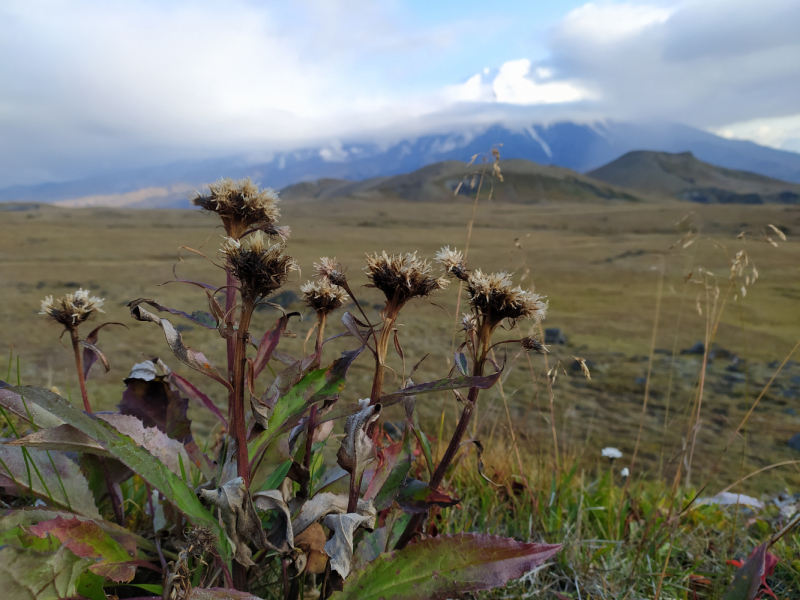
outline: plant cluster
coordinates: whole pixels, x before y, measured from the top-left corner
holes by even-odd
[[[0,447],[0,484],[15,497],[16,507],[5,513],[0,564],[36,560],[53,568],[52,594],[33,596],[39,600],[79,595],[100,599],[125,584],[172,599],[248,597],[246,593],[285,598],[440,598],[495,587],[526,573],[558,552],[560,546],[464,532],[436,536],[428,515],[460,502],[443,482],[463,441],[481,391],[496,384],[504,368],[489,355],[498,343],[514,343],[523,351],[546,351],[532,336],[495,343],[492,337],[501,324],[512,330],[520,320],[539,323],[547,309],[540,296],[513,284],[510,274],[470,270],[460,252],[445,247],[436,257],[444,276],[416,253],[368,255],[364,269],[370,286],[381,290],[386,298],[378,323],[369,321],[340,264],[327,256],[315,264],[317,278],[301,286],[303,301],[316,315],[314,352],[295,359],[277,349],[294,313],[283,313],[270,331],[256,333],[251,326],[253,313],[285,285],[299,265],[287,252],[288,228],[279,226],[278,195],[250,182],[224,179],[197,196],[195,204],[220,216],[226,233],[216,260],[226,276],[223,286],[185,281],[205,292],[209,312],[186,313],[143,297],[128,303],[134,320],[159,326],[174,357],[227,391],[227,411],[220,411],[205,392],[155,358],[133,366],[117,414],[93,414],[85,383],[94,362],[109,363],[97,344],[101,324],[82,340],[79,327],[99,312],[103,301],[82,290],[42,304],[42,311],[71,334],[84,411],[50,390],[24,386],[0,388],[0,407],[16,438]],[[396,320],[412,299],[425,299],[445,288],[453,276],[463,282],[468,306],[454,368],[439,380],[415,384],[410,377],[396,390],[384,390],[390,341],[404,360]],[[461,418],[442,458],[436,461],[415,409],[417,395],[450,391],[463,405]],[[226,347],[227,368],[221,374],[203,354],[187,345],[177,327],[158,313],[178,316],[218,332]],[[370,398],[348,400],[344,382],[352,363],[368,356],[375,363]],[[344,311],[341,322],[353,348],[332,359],[325,357],[327,318],[350,302],[357,312]],[[190,400],[211,411],[220,424],[216,434],[200,446],[195,439],[187,412]],[[398,440],[386,435],[381,420],[384,408],[398,403],[404,408],[405,426]],[[327,448],[336,445],[335,464],[326,464]],[[331,437],[334,424],[342,423],[343,436]],[[77,464],[66,452],[78,452]]]

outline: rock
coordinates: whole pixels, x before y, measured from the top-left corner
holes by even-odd
[[[796,375],[798,376],[794,376],[790,379],[792,383],[800,385],[800,375]]]
[[[783,410],[783,413],[788,415],[791,416],[797,416],[797,412],[794,408],[788,407]]]
[[[709,358],[713,360],[716,359],[730,359],[737,360],[738,358],[735,354],[724,348],[712,347],[709,353]]]
[[[785,389],[780,392],[781,396],[788,399],[793,400],[800,398],[800,391],[793,389]]]
[[[738,373],[732,372],[734,373],[727,373],[723,374],[723,379],[728,382],[732,384],[737,383],[743,383],[747,380],[744,374]]]
[[[635,380],[635,384],[638,385],[645,385],[647,381],[645,377],[637,377]]]
[[[703,355],[705,351],[705,347],[703,342],[698,342],[689,348],[681,350],[681,354],[684,355],[688,354],[693,355]]]
[[[791,448],[795,450],[800,451],[800,433],[793,435],[789,440],[788,439],[787,445]]]
[[[659,354],[668,356],[672,356],[672,350],[668,349],[657,348],[654,351],[655,354]]]
[[[764,508],[764,504],[762,502],[755,498],[741,494],[736,494],[728,492],[721,492],[715,496],[700,499],[695,503],[698,505],[708,505],[706,504],[725,506],[739,504],[759,509]]]
[[[546,328],[545,331],[545,344],[549,345],[552,344],[559,344],[563,345],[567,344],[567,338],[563,332],[558,328]]]
[[[737,357],[734,357],[731,364],[726,367],[726,370],[730,372],[736,372],[740,373],[745,371],[746,367],[746,361]]]

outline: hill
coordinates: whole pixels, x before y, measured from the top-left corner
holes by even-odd
[[[475,175],[483,167],[456,161],[445,161],[424,167],[409,173],[390,177],[377,177],[358,182],[336,179],[326,179],[292,185],[281,190],[281,197],[288,200],[351,198],[382,200],[404,200],[426,202],[452,200],[456,192],[466,195],[473,194],[479,183],[479,177]],[[541,165],[527,160],[512,159],[501,162],[504,181],[493,189],[493,198],[502,201],[520,203],[529,203],[543,201],[578,201],[611,200],[637,201],[642,199],[627,190],[595,180],[565,168]],[[491,185],[488,176],[484,185]],[[488,193],[488,187],[484,187],[484,193]],[[487,173],[492,172],[489,165]]]
[[[672,153],[645,151],[635,151],[628,153],[606,165],[587,173],[594,179],[649,195],[668,196],[700,203],[733,203],[754,204],[775,203],[800,204],[800,185],[745,171],[723,168],[697,159],[691,152]]]
[[[13,186],[0,189],[0,201],[64,202],[71,206],[166,207],[183,205],[190,192],[223,176],[236,178],[251,177],[261,185],[277,188],[327,178],[355,181],[400,175],[443,161],[463,160],[477,153],[488,153],[492,146],[499,144],[503,160],[520,159],[571,169],[582,173],[599,167],[631,151],[644,148],[661,152],[691,152],[701,160],[729,169],[742,169],[789,181],[800,182],[800,154],[760,146],[751,142],[725,139],[691,127],[672,123],[628,123],[605,121],[582,123],[567,121],[542,124],[518,114],[518,123],[451,128],[431,133],[396,138],[392,141],[383,139],[331,140],[302,148],[272,153],[267,161],[257,161],[241,156],[218,157],[205,160],[189,160],[134,170],[112,171],[98,167],[92,174],[68,181]]]

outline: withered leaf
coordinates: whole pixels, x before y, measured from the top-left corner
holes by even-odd
[[[348,499],[347,494],[335,494],[326,492],[317,494],[303,505],[298,515],[292,522],[292,528],[296,538],[312,524],[331,514],[343,514],[347,513]],[[377,513],[372,501],[358,500],[356,512],[360,515],[370,517],[374,519]]]
[[[369,405],[369,399],[360,400],[361,411],[348,417],[345,423],[344,437],[337,453],[337,461],[340,466],[354,476],[360,476],[367,464],[374,460],[375,446],[374,441],[368,433],[369,426],[379,418],[381,408],[380,404]]]
[[[97,346],[99,331],[104,327],[108,325],[118,325],[127,328],[124,324],[116,322],[106,322],[93,329],[85,339],[81,342],[84,346],[83,355],[83,368],[84,378],[88,379],[89,373],[96,360],[100,359],[107,373],[109,370],[109,365],[107,360],[104,355]]]
[[[327,540],[323,527],[318,523],[313,523],[295,539],[295,546],[303,551],[307,556],[306,572],[319,574],[324,572],[328,561],[328,556],[325,551],[325,547]]]
[[[349,575],[353,565],[353,535],[360,526],[371,530],[374,526],[375,518],[371,516],[367,516],[353,513],[333,514],[326,516],[323,522],[325,526],[334,531],[333,537],[326,543],[324,548],[331,560],[331,570],[337,572],[344,580]]]
[[[225,527],[226,534],[235,550],[235,560],[245,566],[253,566],[252,553],[248,545],[248,541],[252,541],[257,548],[264,549],[268,547],[266,537],[243,478],[238,477],[213,490],[201,490],[199,495],[202,499],[216,508],[215,513],[219,515]]]
[[[295,545],[295,541],[292,528],[291,519],[291,513],[280,490],[267,490],[254,493],[252,496],[253,504],[257,510],[265,511],[276,510],[278,513],[278,518],[275,524],[267,534],[267,542],[273,547],[280,552],[289,552]]]

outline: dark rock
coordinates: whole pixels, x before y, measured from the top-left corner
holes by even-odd
[[[655,354],[659,354],[668,356],[672,356],[672,350],[668,349],[657,348],[654,351]]]
[[[794,408],[788,407],[783,410],[783,413],[792,416],[797,416],[797,412]]]
[[[567,344],[567,338],[565,334],[558,328],[546,328],[545,331],[545,344],[559,344],[563,345]]]
[[[723,379],[731,384],[736,383],[743,383],[747,380],[744,374],[738,373],[723,373]]]
[[[638,385],[645,385],[647,381],[645,377],[637,377],[635,380],[635,384]]]
[[[789,440],[788,439],[787,445],[791,448],[795,450],[800,451],[800,433],[793,435]]]
[[[684,355],[688,354],[693,355],[703,355],[705,351],[705,347],[703,342],[698,342],[689,348],[681,350],[681,354]]]
[[[800,385],[800,375],[796,375],[798,376],[794,376],[790,379],[792,383]]]
[[[709,358],[713,360],[714,359],[737,359],[736,355],[726,349],[722,348],[712,347],[709,353]]]
[[[726,367],[726,370],[730,372],[736,372],[740,373],[745,371],[746,367],[746,361],[735,356],[732,363]]]
[[[793,389],[785,389],[780,392],[781,396],[788,399],[793,400],[800,398],[800,391]]]

